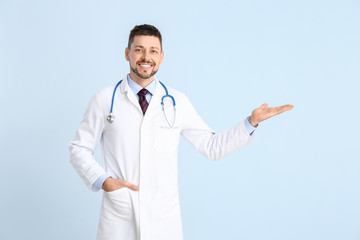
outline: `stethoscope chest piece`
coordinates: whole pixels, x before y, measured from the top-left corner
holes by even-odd
[[[107,116],[107,120],[109,123],[113,123],[115,119],[114,115],[111,113]]]

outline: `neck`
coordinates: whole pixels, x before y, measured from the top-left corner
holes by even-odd
[[[143,88],[145,88],[147,86],[154,80],[155,76],[153,76],[147,79],[144,79],[139,77],[134,73],[131,71],[130,72],[130,78],[134,81],[140,86]]]

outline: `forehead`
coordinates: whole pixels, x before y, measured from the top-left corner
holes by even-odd
[[[131,47],[142,46],[140,47],[149,48],[156,48],[161,49],[160,39],[154,36],[138,35],[136,36],[135,36],[133,41],[131,45]]]

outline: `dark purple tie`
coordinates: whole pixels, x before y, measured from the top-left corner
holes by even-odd
[[[149,104],[148,103],[146,99],[146,97],[145,97],[148,92],[148,90],[144,89],[142,89],[137,93],[139,97],[139,103],[141,107],[143,114],[144,115],[147,109]]]

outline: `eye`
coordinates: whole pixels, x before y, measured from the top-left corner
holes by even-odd
[[[151,51],[153,54],[157,54],[158,53],[157,50],[153,50]]]
[[[142,50],[138,48],[139,49],[135,49],[135,52],[141,52]]]

